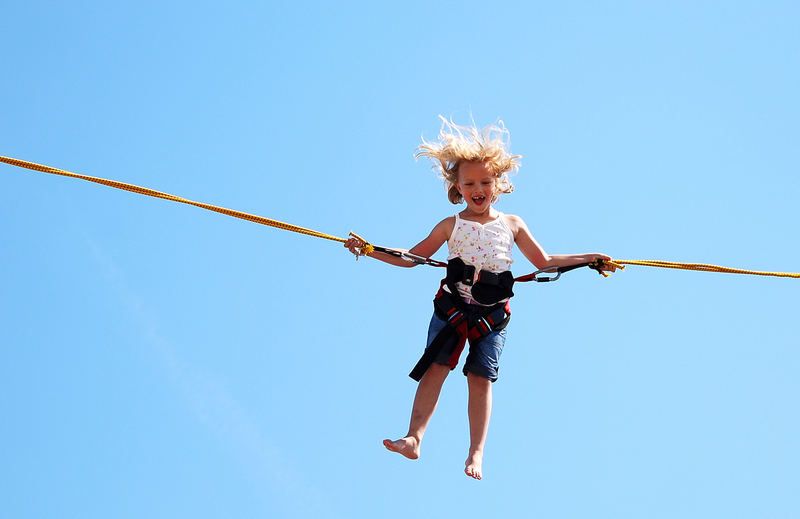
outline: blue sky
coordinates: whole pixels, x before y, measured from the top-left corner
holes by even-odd
[[[475,515],[621,518],[796,517],[800,511],[798,280],[632,268],[606,279],[582,269],[551,283],[517,288],[486,451],[485,480],[474,482],[462,474],[468,443],[465,381],[457,371],[448,380],[418,462],[385,452],[380,440],[405,434],[415,385],[406,375],[419,356],[440,271],[433,268],[395,269],[370,259],[356,262],[340,245],[87,183],[0,165],[0,340],[4,361],[0,365],[0,499],[9,517],[419,517]],[[127,182],[344,236],[352,229],[377,244],[408,248],[455,210],[428,164],[412,159],[421,136],[435,137],[439,114],[484,125],[502,118],[511,132],[512,150],[524,157],[514,193],[500,198],[498,209],[523,216],[548,253],[603,251],[617,258],[703,262],[750,269],[798,272],[800,101],[800,9],[792,2],[531,2],[275,3],[139,2],[133,3],[25,1],[0,6],[0,51],[5,70],[0,86],[0,154]],[[515,273],[533,270],[518,253]]]

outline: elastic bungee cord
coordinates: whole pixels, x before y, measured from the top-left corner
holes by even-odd
[[[194,206],[263,225],[324,239],[345,243],[347,239],[268,218],[187,199],[151,189],[113,180],[79,174],[22,160],[0,156],[0,162],[29,170],[79,179],[139,194]],[[800,273],[756,271],[698,263],[685,263],[655,260],[613,260],[609,261],[599,260],[594,262],[584,263],[563,267],[552,267],[539,270],[533,273],[515,278],[516,282],[551,282],[559,279],[562,274],[581,267],[589,267],[606,277],[611,275],[601,269],[608,264],[623,271],[627,265],[710,272],[793,278],[800,278]],[[447,267],[445,262],[412,254],[406,251],[373,245],[363,238],[350,231],[349,235],[360,240],[365,244],[360,250],[361,256],[376,252],[386,253],[415,263],[439,267]]]

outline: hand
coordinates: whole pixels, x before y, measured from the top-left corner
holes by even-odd
[[[594,261],[600,260],[604,262],[603,263],[599,270],[610,272],[614,272],[617,270],[617,266],[609,262],[613,261],[611,257],[603,254],[594,254]]]
[[[363,240],[354,237],[350,237],[344,244],[345,249],[346,248],[357,257],[363,255],[362,251],[366,244]]]

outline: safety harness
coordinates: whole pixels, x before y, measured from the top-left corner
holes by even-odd
[[[412,379],[419,381],[439,355],[442,349],[453,337],[457,337],[457,343],[446,364],[453,370],[456,365],[468,339],[471,350],[475,349],[490,332],[504,329],[509,322],[511,313],[508,298],[513,296],[512,288],[514,281],[513,275],[509,271],[498,274],[482,269],[476,277],[474,266],[465,264],[459,257],[448,261],[446,278],[442,280],[439,291],[434,299],[434,313],[449,324],[439,332],[425,351],[409,375]],[[473,298],[482,305],[468,304],[460,297],[456,287],[456,281],[471,285]]]

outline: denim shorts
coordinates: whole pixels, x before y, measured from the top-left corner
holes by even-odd
[[[506,339],[506,329],[496,331],[492,331],[475,345],[470,344],[468,354],[462,371],[466,375],[470,373],[481,376],[494,382],[498,379],[499,361]],[[454,354],[459,342],[458,337],[454,334],[443,346],[435,361],[440,364],[449,366],[451,370],[456,368],[459,358]],[[428,329],[427,348],[442,329],[448,326],[447,322],[441,319],[434,312]]]

